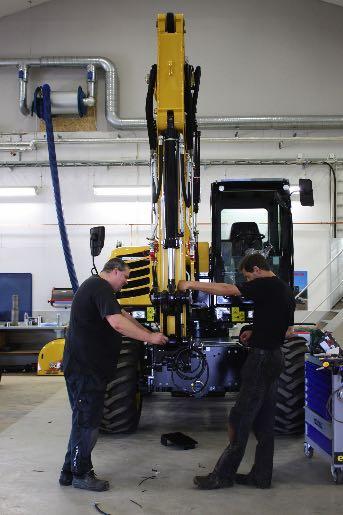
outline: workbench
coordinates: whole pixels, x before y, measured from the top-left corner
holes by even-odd
[[[27,371],[29,370],[36,371],[37,365],[38,355],[43,346],[50,341],[59,338],[64,338],[66,329],[65,325],[59,326],[51,324],[52,325],[26,326],[22,325],[16,326],[0,326],[0,370],[5,371]]]

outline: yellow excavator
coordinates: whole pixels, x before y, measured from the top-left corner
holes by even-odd
[[[212,240],[211,253],[207,242],[198,242],[197,216],[200,199],[200,136],[196,116],[201,70],[186,62],[184,45],[185,23],[183,14],[166,13],[157,16],[157,63],[152,66],[149,76],[146,103],[146,117],[150,148],[150,162],[152,189],[151,233],[146,246],[115,248],[110,257],[122,257],[130,267],[129,283],[116,295],[121,305],[142,323],[152,329],[157,328],[169,337],[168,346],[161,348],[154,348],[124,339],[115,378],[108,386],[105,400],[102,430],[111,433],[134,431],[138,426],[142,405],[142,394],[157,391],[169,391],[174,395],[188,395],[196,397],[207,395],[224,395],[228,391],[239,391],[239,373],[246,356],[246,351],[236,340],[229,337],[229,330],[235,323],[249,323],[253,317],[253,307],[249,299],[218,297],[177,291],[178,280],[195,280],[231,282],[239,280],[239,261],[249,249],[258,250],[268,257],[273,270],[292,285],[293,277],[293,246],[289,183],[285,179],[244,181],[217,181],[212,186]],[[283,377],[277,420],[281,433],[300,432],[303,425],[303,386],[301,379],[305,347],[297,337],[285,342],[284,352],[289,364]],[[38,374],[61,374],[63,341],[47,343],[39,355]],[[265,212],[267,233],[263,235],[255,219],[237,222],[234,218],[230,221],[230,213],[237,217],[237,209],[245,210],[251,218],[253,208]],[[97,247],[92,254],[97,256],[101,250]],[[90,240],[96,243],[96,230]]]

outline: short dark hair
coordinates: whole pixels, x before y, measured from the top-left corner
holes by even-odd
[[[102,271],[109,273],[115,269],[118,269],[119,271],[123,271],[130,266],[126,263],[120,258],[113,258],[108,261],[105,264]]]
[[[240,263],[239,269],[241,272],[244,270],[248,272],[252,272],[254,266],[266,271],[270,271],[270,266],[266,259],[262,254],[258,253],[253,253],[255,254],[250,254],[245,256]]]

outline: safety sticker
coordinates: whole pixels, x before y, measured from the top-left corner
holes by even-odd
[[[149,322],[153,322],[155,318],[155,308],[151,306],[152,307],[147,307],[147,321]]]
[[[239,307],[232,307],[232,322],[245,322],[245,311],[241,311]]]

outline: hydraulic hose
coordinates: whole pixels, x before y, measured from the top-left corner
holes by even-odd
[[[51,111],[50,87],[48,84],[44,84],[41,88],[37,88],[35,92],[32,111],[36,113],[38,117],[44,120],[46,128],[48,150],[51,175],[54,193],[55,205],[62,245],[66,264],[74,295],[78,288],[78,283],[65,224],[61,198],[59,178],[57,164],[53,127]]]
[[[199,350],[193,347],[191,348],[181,348],[176,354],[173,361],[173,365],[171,373],[172,382],[177,389],[184,390],[184,385],[178,385],[175,379],[175,375],[184,382],[192,383],[198,382],[203,384],[197,391],[192,390],[187,392],[193,395],[199,394],[206,388],[209,378],[209,366],[205,354]],[[196,358],[198,362],[194,369],[189,370],[185,370],[185,365],[188,359],[191,364],[192,358]],[[204,373],[206,375],[201,382],[200,377],[201,379]]]

